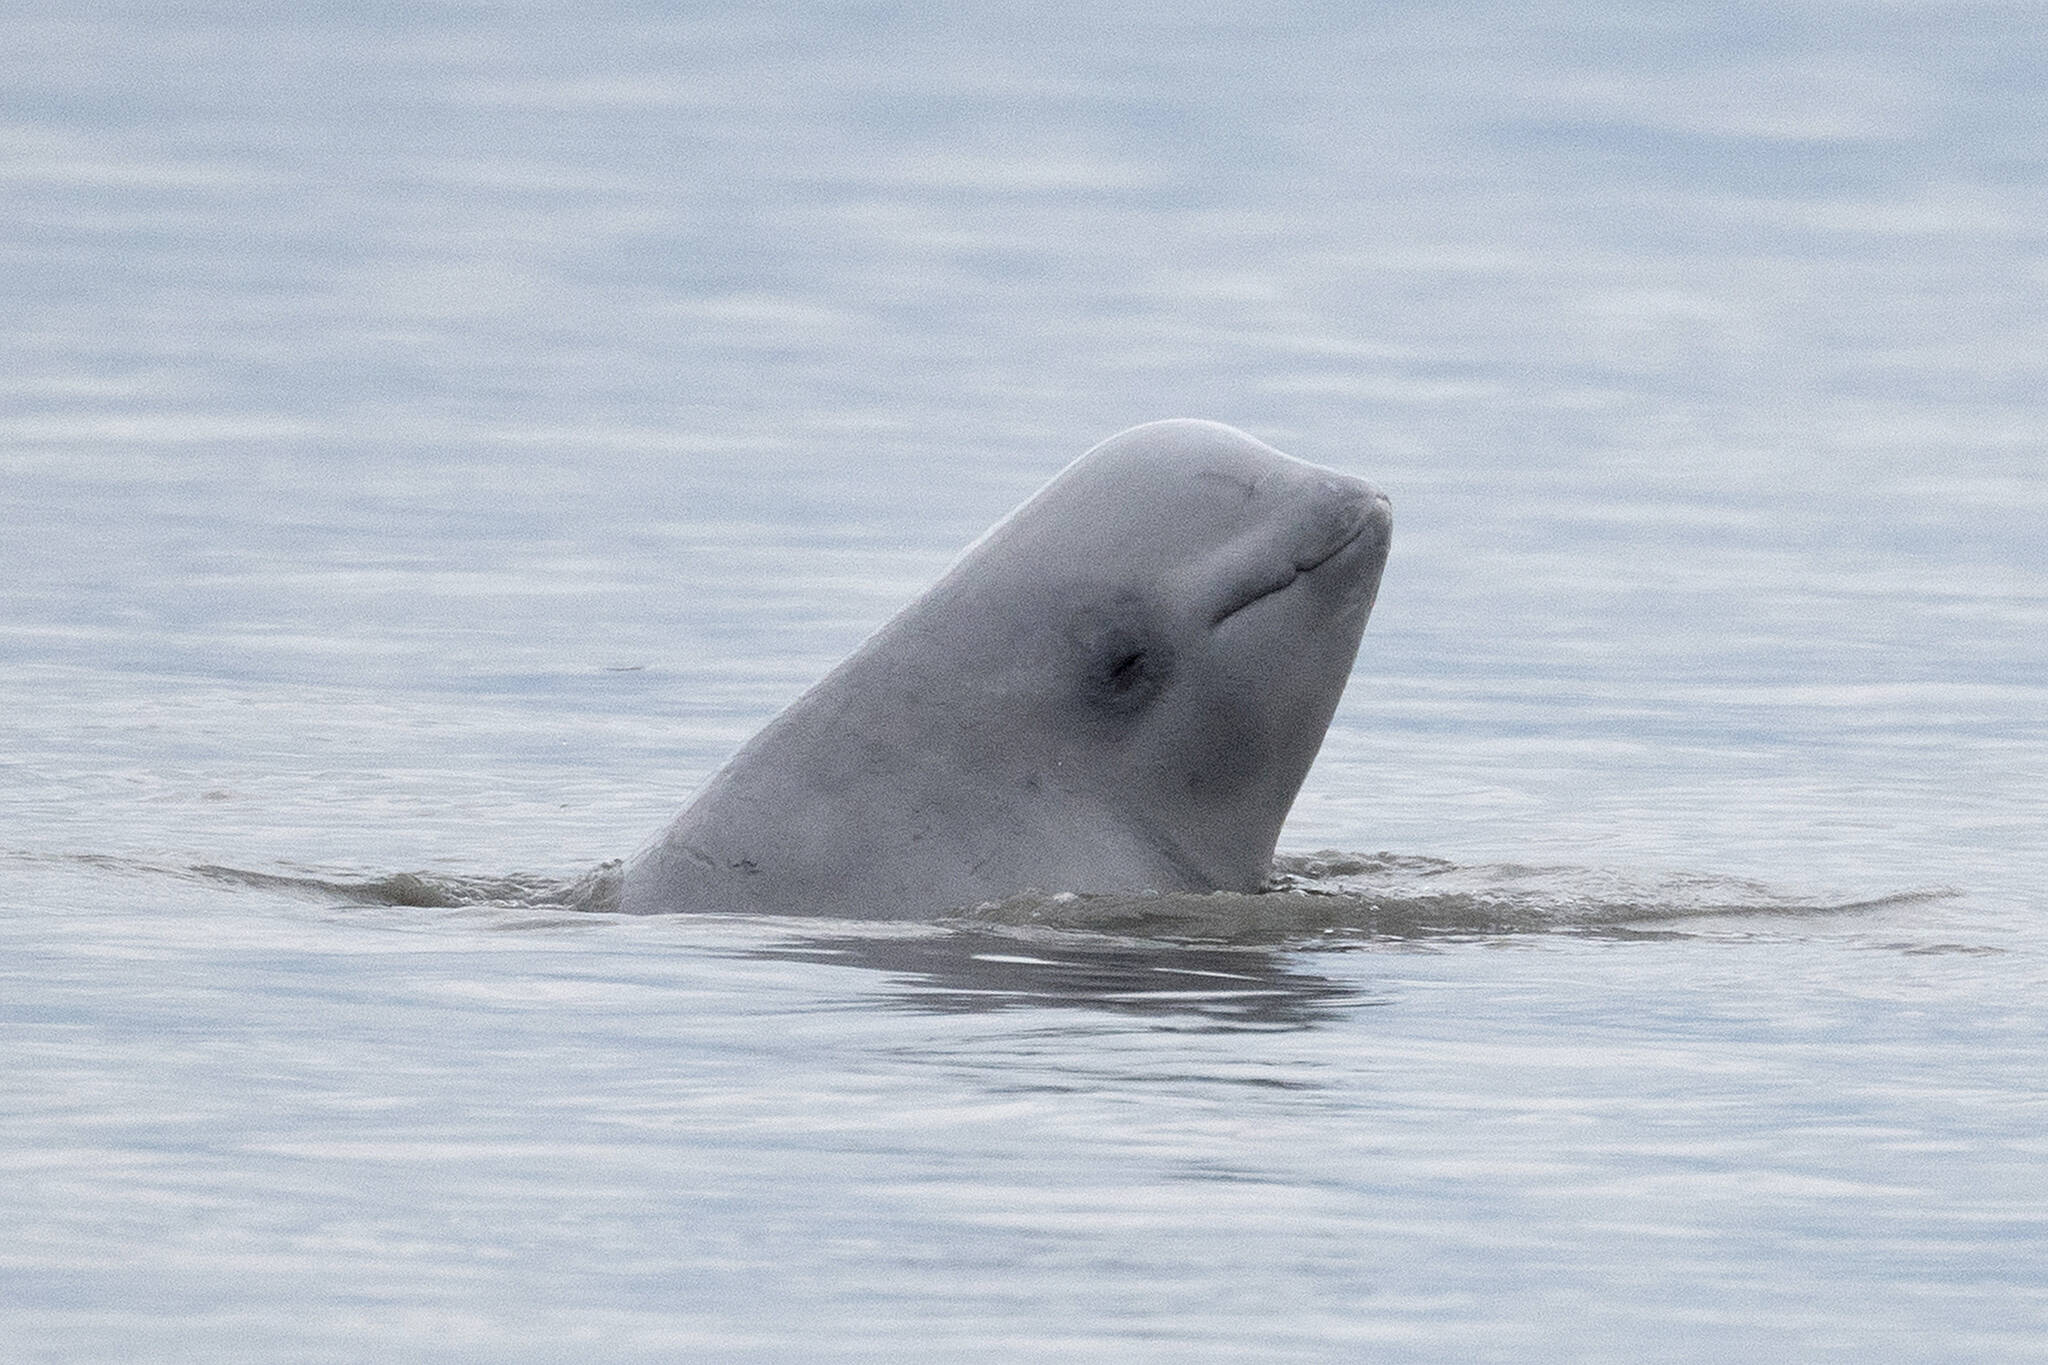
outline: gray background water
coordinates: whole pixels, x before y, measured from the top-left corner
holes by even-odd
[[[1527,4],[1046,6],[9,6],[0,19],[0,1287],[0,1353],[20,1359],[2048,1359],[2048,469],[2048,22],[2032,4]],[[650,835],[727,752],[1061,464],[1118,427],[1169,414],[1213,416],[1390,490],[1396,547],[1356,676],[1282,847],[1372,853],[1364,911],[1333,926],[1238,906],[1171,933],[615,919],[534,902]]]

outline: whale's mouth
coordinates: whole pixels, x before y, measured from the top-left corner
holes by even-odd
[[[1343,512],[1343,520],[1333,534],[1312,544],[1309,548],[1283,561],[1269,573],[1251,577],[1226,597],[1212,617],[1211,625],[1214,629],[1251,606],[1288,588],[1304,575],[1311,573],[1337,557],[1367,534],[1377,521],[1384,521],[1386,502],[1383,495],[1348,503]]]

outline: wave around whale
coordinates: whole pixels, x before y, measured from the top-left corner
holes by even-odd
[[[1305,948],[1351,946],[1390,941],[1570,934],[1627,937],[1684,935],[1686,920],[1823,917],[1906,906],[1956,895],[1948,888],[1923,888],[1863,898],[1831,898],[1785,892],[1751,879],[1703,874],[1630,874],[1611,870],[1507,863],[1463,864],[1431,856],[1327,851],[1277,857],[1268,887],[1258,892],[1072,894],[1030,894],[953,911],[933,924],[993,931],[1053,931],[1159,941]],[[180,878],[350,907],[480,915],[503,929],[586,922],[618,913],[622,864],[612,860],[576,875],[373,872],[288,867],[267,871],[208,864],[179,866],[88,856],[79,860],[111,870]]]

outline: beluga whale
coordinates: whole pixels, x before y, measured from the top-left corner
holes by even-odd
[[[1353,666],[1390,546],[1390,501],[1366,481],[1291,457],[1219,422],[1174,419],[1137,426],[1095,446],[974,543],[939,580],[747,742],[625,868],[619,904],[628,912],[702,911],[877,918],[927,917],[1029,893],[1258,891],[1268,880],[1279,830],[1319,749]]]

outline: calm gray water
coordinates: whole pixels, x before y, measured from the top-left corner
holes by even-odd
[[[1547,4],[957,7],[599,4],[6,7],[0,25],[0,1354],[9,1360],[2048,1360],[2048,20],[2029,3]],[[652,835],[728,752],[1069,458],[1122,426],[1164,415],[1210,416],[1386,487],[1398,507],[1394,554],[1348,697],[1282,842],[1294,890],[1259,897],[1017,905],[928,926],[611,915],[577,881]]]

